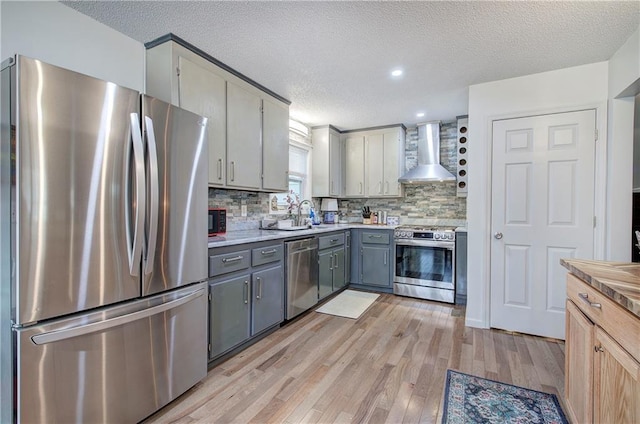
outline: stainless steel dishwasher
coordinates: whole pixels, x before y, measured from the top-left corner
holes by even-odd
[[[286,262],[286,319],[291,319],[314,306],[318,301],[318,260],[317,256],[318,246],[318,242],[317,238],[313,237],[294,241],[285,242]]]

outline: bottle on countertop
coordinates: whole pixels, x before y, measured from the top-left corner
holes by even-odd
[[[320,219],[319,215],[315,213],[314,208],[311,208],[310,211],[310,217],[313,225],[319,225],[320,223]]]
[[[371,224],[377,224],[378,222],[378,212],[373,212],[371,218]]]

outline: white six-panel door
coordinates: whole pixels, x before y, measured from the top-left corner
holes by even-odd
[[[564,339],[566,290],[565,285],[566,270],[559,263],[560,258],[576,258],[592,259],[594,242],[594,196],[595,110],[580,111],[493,121],[492,180],[491,268],[491,327],[549,337]]]

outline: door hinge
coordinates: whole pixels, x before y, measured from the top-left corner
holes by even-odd
[[[180,68],[178,67],[176,67],[176,73],[179,78],[180,75]]]
[[[599,137],[599,134],[598,129],[595,129],[595,141],[598,141]]]

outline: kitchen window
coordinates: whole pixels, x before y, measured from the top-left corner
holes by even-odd
[[[293,193],[294,202],[296,197],[300,200],[309,199],[311,191],[311,183],[310,179],[311,173],[311,149],[309,132],[309,128],[305,125],[297,121],[290,120],[289,137],[289,191]],[[284,214],[288,213],[289,204],[287,200],[288,193],[275,193],[270,195],[270,214]]]
[[[309,150],[290,144],[289,149],[289,189],[299,196],[301,200],[306,198],[307,191],[306,188],[308,176],[308,164]]]
[[[289,189],[299,196],[300,200],[306,199],[310,197],[311,189],[310,173],[311,151],[309,129],[306,125],[294,120],[290,120],[289,163]]]

